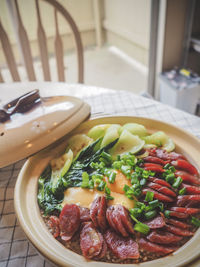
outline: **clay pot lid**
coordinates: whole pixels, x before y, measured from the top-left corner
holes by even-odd
[[[14,100],[3,106],[0,110],[0,168],[11,164],[27,157],[35,153],[61,138],[79,125],[84,120],[89,117],[90,111],[90,106],[79,98],[67,96],[40,97],[38,88]]]

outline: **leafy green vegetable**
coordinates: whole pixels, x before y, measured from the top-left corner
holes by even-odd
[[[57,200],[54,196],[52,190],[52,186],[50,180],[52,171],[50,165],[43,171],[43,172],[40,177],[38,183],[39,190],[38,191],[38,201],[39,205],[44,211],[44,213],[45,215],[50,213],[54,211],[55,210],[61,211],[61,207],[60,203],[62,202],[62,199],[57,198]]]
[[[72,163],[68,171],[63,176],[57,177],[52,177],[52,170],[50,164],[40,176],[38,186],[39,186],[38,195],[38,200],[39,206],[43,209],[45,214],[51,214],[55,210],[61,211],[61,207],[60,203],[62,202],[64,195],[64,191],[69,187],[78,187],[82,185],[82,179],[83,181],[82,174],[85,172],[87,172],[89,176],[95,170],[91,166],[92,162],[96,163],[101,156],[103,152],[105,152],[114,146],[118,139],[117,139],[103,148],[99,149],[102,137],[91,144],[81,150],[77,156]],[[94,182],[90,179],[87,187],[92,187]],[[104,185],[100,183],[99,188],[103,190]]]

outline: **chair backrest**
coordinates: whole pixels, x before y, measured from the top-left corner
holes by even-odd
[[[58,80],[61,81],[65,81],[65,76],[64,55],[62,39],[59,32],[58,23],[58,18],[57,13],[60,13],[66,20],[70,26],[75,40],[76,46],[78,66],[78,82],[83,84],[84,80],[84,72],[83,49],[80,34],[76,25],[73,19],[67,10],[59,3],[55,0],[41,0],[51,5],[54,9],[55,27],[55,38],[54,42],[55,46],[55,55],[57,68]],[[27,33],[24,26],[21,18],[17,0],[14,0],[15,7],[16,11],[17,25],[18,40],[21,48],[21,52],[23,59],[28,78],[31,81],[35,81],[36,77],[34,69],[32,56],[29,42]],[[41,63],[43,71],[43,76],[45,81],[50,81],[51,79],[47,46],[47,40],[44,28],[42,24],[39,5],[39,0],[32,0],[35,1],[37,18],[38,23],[37,28],[37,36]],[[14,81],[20,81],[20,77],[15,59],[10,41],[6,32],[0,20],[0,38],[4,55],[13,80]],[[4,82],[1,72],[0,73],[0,82]]]

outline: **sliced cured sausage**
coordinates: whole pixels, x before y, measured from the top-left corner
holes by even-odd
[[[148,240],[154,243],[163,244],[168,244],[177,242],[181,240],[183,238],[180,236],[178,236],[171,233],[164,231],[166,232],[156,231],[152,231],[147,237]]]
[[[144,163],[144,166],[143,166],[145,170],[156,172],[161,173],[165,172],[164,171],[164,170],[160,164],[150,163]]]
[[[164,227],[166,225],[165,221],[162,216],[159,216],[149,221],[145,222],[144,223],[148,225],[150,228],[151,229],[158,229]]]
[[[105,230],[107,228],[106,213],[107,205],[106,198],[105,196],[101,196],[99,201],[99,205],[97,217],[97,222],[100,229]]]
[[[157,156],[157,157],[162,159],[164,160],[168,160],[172,161],[170,160],[184,159],[184,156],[175,152],[171,152],[169,153],[162,149],[156,149],[150,154],[154,155],[153,154]]]
[[[200,212],[200,209],[196,208],[192,208],[178,207],[173,207],[171,208],[170,209],[170,210],[175,211],[182,213],[184,213],[190,215],[196,214]]]
[[[174,217],[182,219],[188,218],[189,216],[189,214],[184,213],[171,210],[170,211],[170,217]]]
[[[198,171],[197,170],[192,164],[187,161],[182,159],[177,159],[179,160],[173,161],[170,163],[175,167],[179,169],[182,169],[186,171],[187,172],[188,172],[193,175],[198,175]]]
[[[166,230],[176,235],[185,236],[192,236],[194,233],[190,231],[182,229],[179,228],[171,225],[166,225]]]
[[[80,221],[83,222],[90,221],[91,219],[90,214],[90,210],[88,208],[82,207],[79,206],[80,212]]]
[[[182,183],[182,187],[185,188],[186,188],[186,192],[190,194],[200,194],[200,187],[196,186],[194,186]]]
[[[110,206],[107,210],[106,213],[106,217],[111,228],[115,230],[117,232],[118,232],[118,228],[117,227],[113,221],[112,217],[112,213],[114,209],[114,206]]]
[[[153,252],[163,255],[168,254],[174,251],[175,249],[176,248],[165,247],[151,242],[146,240],[147,239],[142,238],[140,239],[139,239],[138,243],[140,248],[146,251]]]
[[[84,257],[85,257],[89,259],[94,258],[99,255],[101,254],[103,247],[104,240],[103,237],[100,232],[98,232],[95,228],[93,223],[91,222],[86,222],[88,223],[84,223],[84,225],[81,231],[80,236],[80,247]]]
[[[182,196],[178,196],[177,199],[177,205],[180,206],[184,206],[189,203],[191,202],[192,203],[197,204],[195,203],[200,203],[200,195],[184,195]]]
[[[122,233],[120,234],[124,237],[128,237],[129,235],[126,230],[123,224],[122,223],[120,211],[119,212],[118,206],[114,206],[114,208],[111,214],[111,218],[116,227],[118,231],[116,232]]]
[[[92,203],[90,209],[90,216],[93,223],[96,228],[98,227],[97,215],[98,213],[99,205],[100,201],[100,197],[97,197]]]
[[[191,184],[193,184],[200,185],[200,179],[193,175],[188,173],[189,172],[181,171],[176,171],[175,174],[177,177],[180,176],[184,182]]]
[[[187,228],[192,227],[190,225],[184,222],[182,222],[178,220],[173,219],[169,218],[171,219],[167,219],[167,223],[175,226],[179,228],[185,229],[189,229]]]
[[[159,164],[162,165],[166,165],[164,164],[168,163],[163,160],[157,157],[152,156],[148,156],[142,159],[146,162]]]
[[[150,188],[145,188],[142,190],[142,194],[145,195],[146,195],[148,191],[153,192],[154,194],[154,198],[159,200],[163,202],[172,202],[174,201],[173,198],[170,197],[156,191]]]
[[[148,181],[153,182],[157,184],[159,184],[169,188],[173,188],[172,187],[169,183],[164,180],[154,177],[150,177],[149,176]]]
[[[129,213],[127,209],[123,206],[122,205],[118,205],[118,209],[120,213],[120,217],[125,228],[129,233],[133,234],[134,232],[133,223],[132,225],[131,219],[129,215]]]
[[[151,182],[147,184],[148,187],[153,189],[161,193],[171,197],[176,197],[176,193],[167,187],[165,186],[163,186],[159,184],[152,182]]]
[[[60,224],[60,228],[61,232],[60,234],[62,239],[66,241],[71,239],[74,234],[78,229],[80,225],[80,211],[79,207],[75,204],[66,204],[63,208],[60,214],[59,218]]]
[[[54,237],[57,238],[60,234],[60,222],[58,217],[54,216],[50,216],[48,223],[48,224],[51,229],[51,231]]]
[[[140,255],[139,254],[138,245],[132,238],[128,237],[122,237],[118,235],[113,231],[109,230],[107,230],[104,236],[107,244],[109,248],[115,256],[122,260],[127,259],[138,259]]]

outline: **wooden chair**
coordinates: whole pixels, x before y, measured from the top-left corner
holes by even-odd
[[[55,23],[56,32],[55,37],[55,56],[57,65],[58,81],[65,81],[64,64],[64,59],[63,46],[61,37],[59,33],[57,13],[61,13],[70,26],[75,39],[77,55],[78,63],[78,82],[83,84],[84,78],[84,71],[83,52],[83,48],[79,31],[73,19],[66,9],[59,3],[55,0],[41,0],[51,5],[54,9]],[[17,25],[18,35],[23,57],[24,63],[28,78],[31,81],[35,81],[36,77],[33,65],[33,61],[30,47],[28,37],[21,18],[17,0],[14,0],[15,5],[16,9]],[[40,54],[40,58],[43,71],[43,76],[45,81],[49,81],[51,80],[48,54],[46,34],[45,33],[40,14],[39,4],[38,0],[34,0],[36,5],[36,10],[38,23],[37,28],[37,35]],[[4,55],[10,72],[12,77],[13,81],[21,81],[17,66],[11,46],[8,36],[0,20],[0,38]],[[0,82],[4,82],[2,76],[0,71]]]

